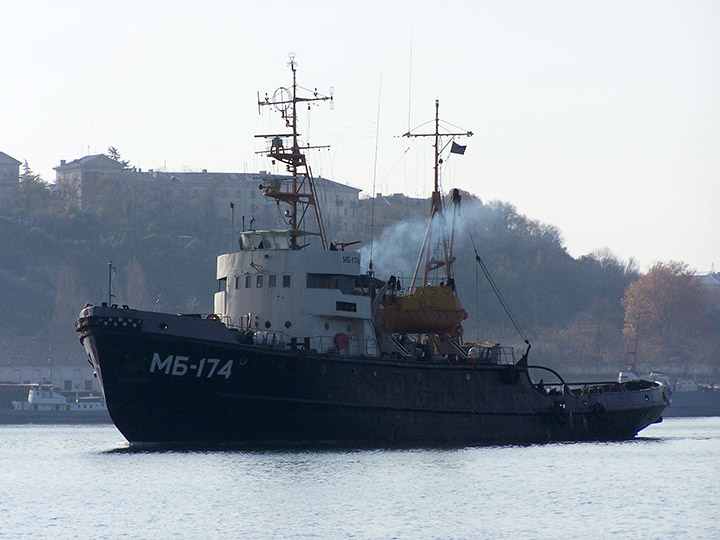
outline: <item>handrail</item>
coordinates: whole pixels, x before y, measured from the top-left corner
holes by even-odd
[[[557,377],[560,381],[560,383],[543,383],[547,386],[561,386],[567,384],[560,374],[554,370],[545,366],[528,365],[526,369],[538,369],[547,371],[551,373]],[[569,383],[572,384],[574,383]]]

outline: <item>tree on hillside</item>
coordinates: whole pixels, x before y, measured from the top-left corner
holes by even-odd
[[[30,167],[26,159],[21,167],[23,171],[20,177],[20,187],[26,191],[45,192],[49,190],[49,184],[43,180],[39,174],[35,174]]]
[[[693,277],[694,273],[685,263],[677,262],[657,263],[650,271],[628,286],[622,301],[625,311],[624,337],[631,349],[635,349],[637,360],[651,364],[675,358],[682,362],[703,360],[704,352],[708,350],[708,343],[714,339],[711,325],[708,316],[708,291]]]
[[[128,169],[130,164],[129,160],[123,160],[118,149],[110,145],[107,150],[108,154],[108,157],[122,164],[124,168]]]
[[[14,209],[19,216],[22,222],[34,214],[39,211],[43,211],[47,208],[52,196],[49,184],[42,179],[40,175],[33,172],[26,159],[22,165],[22,173],[20,177],[19,189],[17,193],[17,198],[14,205]]]

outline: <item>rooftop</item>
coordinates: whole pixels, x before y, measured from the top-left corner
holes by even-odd
[[[0,164],[12,165],[17,166],[21,165],[22,162],[8,155],[3,152],[0,152]]]
[[[89,155],[66,163],[62,159],[60,166],[53,168],[57,171],[63,171],[86,167],[90,167],[101,168],[106,170],[111,169],[120,170],[124,169],[123,165],[120,163],[103,154],[97,154],[93,155]]]

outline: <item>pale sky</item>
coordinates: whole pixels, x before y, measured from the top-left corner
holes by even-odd
[[[311,154],[314,173],[361,188],[366,196],[377,192],[428,196],[431,189],[432,150],[427,140],[409,141],[398,136],[434,117],[434,99],[440,99],[440,117],[476,135],[458,142],[469,145],[466,154],[448,159],[442,187],[460,187],[488,201],[508,201],[529,218],[558,226],[573,257],[607,247],[620,259],[636,258],[644,270],[657,261],[681,260],[703,273],[720,264],[720,1],[505,1],[459,0],[451,2],[225,1],[79,1],[3,0],[0,12],[0,49],[3,57],[0,90],[0,150],[28,164],[50,182],[61,159],[68,161],[115,146],[134,166],[167,170],[256,171],[272,168],[254,153],[262,148],[253,135],[284,130],[277,115],[258,113],[256,96],[290,84],[288,53],[295,52],[300,85],[326,93],[334,88],[334,110],[324,105],[303,111],[301,131],[314,145],[329,144],[333,148]]]

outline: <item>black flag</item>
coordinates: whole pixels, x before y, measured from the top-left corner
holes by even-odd
[[[462,155],[465,153],[466,146],[461,145],[457,144],[453,140],[451,148],[450,153],[454,153]]]

